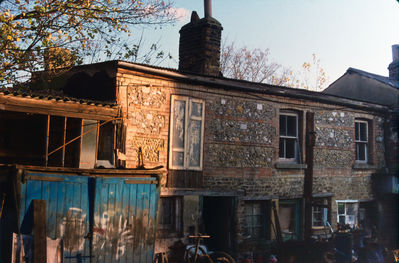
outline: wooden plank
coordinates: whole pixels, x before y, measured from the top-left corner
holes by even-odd
[[[33,224],[34,244],[34,248],[33,263],[41,263],[46,262],[46,205],[46,200],[33,200]]]
[[[104,177],[108,176],[112,177],[117,174],[119,178],[120,177],[142,177],[146,178],[154,176],[160,175],[166,172],[165,170],[149,170],[127,169],[85,169],[65,167],[45,167],[41,166],[21,165],[16,165],[16,169],[24,169],[30,171],[56,172],[66,174],[82,174],[82,171],[91,175],[96,176],[104,176]]]
[[[24,177],[28,180],[42,181],[49,182],[62,182],[63,180],[62,178],[56,177],[39,176],[35,176],[31,175],[31,176]]]
[[[125,180],[124,183],[127,184],[156,184],[159,182],[156,180]]]
[[[68,102],[43,99],[39,99],[23,97],[18,97],[11,95],[6,95],[0,94],[0,109],[3,110],[25,112],[35,113],[39,114],[61,116],[81,118],[94,119],[101,120],[105,120],[109,119],[118,115],[118,109],[113,107],[82,104],[77,102],[69,101]]]

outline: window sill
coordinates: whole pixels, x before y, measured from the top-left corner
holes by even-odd
[[[329,229],[327,227],[323,226],[312,226],[312,230],[320,230]]]
[[[358,170],[364,170],[373,169],[377,169],[377,166],[375,165],[370,164],[366,163],[355,163],[353,167],[353,169]]]
[[[289,162],[279,162],[275,163],[275,168],[280,169],[306,169],[307,167],[307,165],[305,164],[301,164]]]

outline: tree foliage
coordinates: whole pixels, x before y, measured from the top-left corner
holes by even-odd
[[[245,47],[236,47],[234,42],[227,44],[224,40],[221,50],[221,71],[225,77],[249,81],[296,88],[300,88],[309,90],[318,91],[324,89],[327,82],[327,75],[320,63],[320,61],[315,54],[312,54],[312,61],[303,63],[300,69],[296,72],[275,62],[270,62],[270,49],[264,49],[264,50],[257,48],[253,49],[249,49]]]
[[[312,58],[311,62],[304,62],[302,65],[301,70],[298,74],[298,79],[295,84],[296,87],[315,91],[322,91],[326,86],[328,82],[328,78],[327,74],[324,69],[321,65],[320,60],[315,54],[312,54]]]
[[[246,47],[236,47],[234,42],[227,44],[224,40],[221,50],[221,71],[225,77],[256,82],[278,85],[284,85],[290,81],[289,76],[290,70],[283,67],[280,64],[270,61],[270,50],[268,49],[263,50],[258,48],[254,49],[249,49]]]
[[[118,49],[122,58],[137,55],[138,48],[133,45],[123,45],[131,36],[131,29],[141,25],[147,25],[162,24],[174,21],[174,10],[171,3],[157,0],[28,0],[0,0],[0,83],[16,83],[34,71],[44,69],[44,64],[48,65],[47,69],[57,68],[59,66],[78,64],[82,62],[84,58],[98,56],[102,53],[106,56]]]

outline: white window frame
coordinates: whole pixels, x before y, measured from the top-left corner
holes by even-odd
[[[185,96],[181,96],[173,95],[171,99],[170,122],[170,137],[169,158],[169,168],[174,169],[202,170],[203,162],[204,127],[205,111],[205,100],[197,99]],[[189,166],[189,141],[188,130],[189,124],[191,120],[201,121],[201,132],[200,139],[201,137],[200,151],[200,155],[199,166]],[[173,134],[174,120],[174,109],[176,100],[181,101],[185,101],[185,116],[184,139],[184,148],[174,148]],[[184,156],[184,165],[173,165],[173,152],[183,152]],[[192,116],[192,110],[191,103],[198,103],[202,105],[202,112],[201,117],[197,116]]]
[[[280,112],[279,117],[279,123],[280,121],[280,117],[283,116],[295,116],[296,118],[296,137],[292,136],[280,135],[280,131],[281,127],[279,127],[279,142],[281,138],[282,139],[294,139],[295,141],[295,145],[294,143],[295,150],[294,148],[295,153],[294,158],[290,158],[280,157],[280,145],[279,148],[279,160],[282,161],[291,161],[291,162],[295,161],[295,163],[298,159],[299,149],[299,124],[299,116],[297,113],[291,112]],[[284,147],[286,147],[285,140],[284,141]],[[287,149],[284,149],[285,151],[284,151],[286,155],[286,150]]]
[[[355,148],[356,146],[355,153],[356,157],[355,155],[356,162],[361,163],[368,163],[369,145],[369,122],[365,120],[355,120]],[[358,124],[363,123],[366,124],[366,141],[360,140],[360,132],[361,134],[360,128],[361,126]],[[358,159],[359,145],[365,145],[365,160],[360,160]],[[356,126],[358,125],[359,125],[359,126],[358,130],[359,134],[356,134]],[[356,136],[359,135],[359,139],[356,139]]]
[[[354,206],[354,220],[353,224],[349,224],[350,226],[351,228],[355,227],[358,223],[359,208],[359,204],[358,200],[336,200],[337,208],[337,223],[339,223],[339,217],[341,216],[345,216],[345,224],[348,224],[347,221],[348,221],[346,217],[351,216],[347,214],[347,208],[346,204],[353,204]],[[345,204],[345,210],[344,214],[339,214],[339,210],[338,205],[339,207],[339,203],[341,203]]]

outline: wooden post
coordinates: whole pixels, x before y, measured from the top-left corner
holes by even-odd
[[[312,234],[312,203],[313,195],[312,197],[313,187],[313,162],[314,156],[313,152],[315,143],[314,118],[314,112],[307,112],[306,115],[306,161],[307,167],[305,171],[304,186],[305,211],[305,240],[310,239]]]
[[[46,253],[47,255],[46,244],[46,200],[33,200],[33,236],[34,242],[33,244],[34,248],[33,263],[46,263]]]

